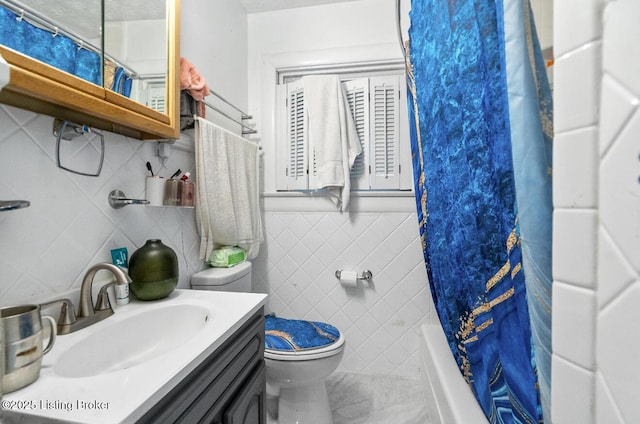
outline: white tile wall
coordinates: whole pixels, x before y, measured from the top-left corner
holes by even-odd
[[[601,100],[600,140],[600,154],[603,155],[609,148],[612,144],[619,131],[625,127],[625,123],[636,109],[639,103],[638,97],[632,94],[613,78],[605,74],[602,81]]]
[[[635,270],[640,270],[640,240],[640,183],[638,179],[640,175],[640,147],[638,143],[638,136],[640,132],[640,113],[636,112],[626,124],[614,141],[612,146],[602,158],[600,165],[600,197],[601,201],[600,214],[602,223]],[[606,120],[606,114],[602,113],[602,118]]]
[[[553,321],[554,349],[552,383],[552,415],[554,424],[575,423],[634,423],[640,421],[640,405],[637,401],[640,373],[635,365],[640,349],[635,330],[640,314],[637,306],[640,301],[640,167],[640,119],[637,108],[640,91],[640,48],[631,41],[640,38],[640,4],[632,0],[606,1],[602,0],[576,1],[554,3],[556,64],[555,69],[556,144],[554,151],[554,203],[557,208],[554,215],[554,292]],[[595,146],[599,154],[594,164],[590,159]],[[596,204],[577,200],[597,198]],[[575,250],[583,259],[582,264],[571,250]],[[594,216],[598,227],[592,235]],[[580,222],[587,225],[580,231]]]
[[[601,226],[598,242],[598,260],[597,281],[599,282],[598,291],[598,300],[600,309],[604,307],[615,298],[620,296],[621,292],[634,282],[637,278],[637,274],[629,263],[620,249],[612,239],[603,226]]]
[[[552,394],[552,422],[556,424],[563,423],[578,424],[595,423],[594,418],[595,413],[594,390],[594,383],[595,373],[574,364],[573,362],[565,360],[555,354],[552,359],[552,366],[553,374],[551,390]]]
[[[552,329],[553,338],[551,419],[555,424],[594,423],[595,399],[595,368],[597,361],[595,354],[597,309],[597,270],[598,182],[599,120],[598,116],[600,93],[602,45],[599,0],[583,1],[554,1],[554,43],[555,63],[553,67],[554,81],[554,206],[553,267],[554,289]]]
[[[146,161],[150,161],[157,173],[167,176],[179,168],[193,171],[193,149],[174,148],[173,153],[164,166],[155,155],[156,143],[139,141],[105,132],[106,155],[100,177],[81,176],[64,171],[56,166],[55,138],[52,134],[53,118],[6,106],[0,106],[0,171],[2,178],[0,185],[0,199],[25,199],[31,202],[30,208],[0,213],[0,268],[2,272],[0,283],[0,305],[4,306],[59,297],[78,289],[86,268],[98,262],[111,262],[110,249],[126,246],[131,254],[149,238],[159,238],[175,250],[179,258],[180,276],[180,287],[188,286],[188,275],[202,266],[197,257],[199,244],[193,209],[133,206],[115,210],[108,205],[107,196],[112,189],[122,189],[128,197],[145,198],[144,179],[148,173],[145,166]],[[63,156],[66,165],[80,165],[84,157],[96,155],[94,147],[75,138],[79,151],[94,150],[76,155]],[[190,144],[187,137],[179,146]]]
[[[555,154],[561,158],[571,158],[570,162],[562,160],[562,166],[554,167],[554,177],[553,192],[554,204],[556,208],[595,208],[597,204],[597,193],[593,189],[597,183],[597,173],[592,172],[599,162],[598,147],[598,126],[593,126],[575,130],[563,132],[555,136],[554,141]]]
[[[604,308],[600,312],[598,324],[598,344],[597,353],[599,370],[601,374],[604,386],[606,387],[625,422],[630,423],[640,422],[640,409],[637,398],[638,389],[637,388],[640,381],[640,368],[629,365],[634,363],[640,352],[640,339],[628,333],[633,326],[628,323],[635,322],[640,316],[637,305],[640,300],[640,281],[636,281],[636,283],[623,292]]]
[[[554,40],[554,51],[556,58],[558,58],[569,52],[585,47],[587,43],[601,39],[602,33],[601,16],[604,0],[557,0],[553,2],[554,12],[553,11],[554,22],[553,28]]]
[[[624,424],[625,422],[615,404],[615,401],[612,395],[603,379],[601,374],[598,373],[596,377],[596,416],[595,418],[597,423],[618,424]]]
[[[553,314],[552,319],[553,331],[552,336],[553,354],[558,357],[567,358],[584,369],[593,371],[595,367],[595,324],[596,320],[595,291],[573,285],[556,282],[553,287]]]
[[[580,48],[567,52],[560,56],[557,52],[553,73],[554,89],[554,127],[557,135],[566,131],[578,129],[597,124],[599,107],[599,89],[601,77],[601,44],[598,40],[586,44]],[[581,70],[577,74],[575,70]]]
[[[640,134],[640,115],[636,109],[640,93],[640,47],[628,41],[640,36],[640,29],[637,25],[640,14],[640,3],[633,1],[621,0],[608,3],[604,15],[602,106],[600,116],[603,128],[601,153],[599,194],[600,204],[601,246],[607,245],[600,254],[599,266],[602,270],[599,274],[599,309],[597,349],[598,366],[601,374],[598,384],[598,392],[603,394],[597,399],[598,415],[610,422],[618,420],[627,423],[640,422],[640,406],[637,401],[638,388],[640,384],[640,371],[631,365],[640,354],[640,344],[635,336],[635,324],[640,318],[640,312],[637,306],[640,296],[640,163],[640,146],[637,141]],[[611,102],[605,105],[603,100],[617,98],[617,107],[611,107]]]
[[[595,247],[597,239],[597,214],[595,209],[579,208],[566,208],[554,210],[553,237],[553,279],[594,290],[596,281],[596,252]]]

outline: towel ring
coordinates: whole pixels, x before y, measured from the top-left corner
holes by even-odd
[[[69,172],[84,176],[97,177],[99,176],[104,162],[105,150],[105,146],[104,135],[100,132],[93,130],[86,125],[80,125],[67,121],[56,120],[54,122],[54,127],[53,134],[56,138],[56,161],[58,167]],[[61,155],[61,139],[70,140],[86,133],[95,133],[100,139],[100,156],[96,171],[92,173],[75,170],[67,167],[62,164]]]

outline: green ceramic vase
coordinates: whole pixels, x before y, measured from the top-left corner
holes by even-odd
[[[146,242],[144,246],[135,251],[130,258],[128,272],[132,281],[130,285],[131,292],[140,300],[154,300],[161,299],[167,296],[176,288],[179,277],[178,261],[177,256],[171,248],[165,245],[158,239],[151,239]]]

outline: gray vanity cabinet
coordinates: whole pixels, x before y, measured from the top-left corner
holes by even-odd
[[[235,424],[266,424],[266,377],[264,361],[264,313],[262,308],[242,326],[242,327],[143,416],[137,423],[190,423]]]
[[[266,423],[265,417],[265,406],[266,398],[265,387],[266,369],[264,364],[261,364],[259,368],[253,374],[242,392],[237,396],[236,400],[226,411],[224,415],[223,424],[241,424]]]

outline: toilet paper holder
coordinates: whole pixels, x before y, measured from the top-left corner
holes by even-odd
[[[372,278],[372,272],[369,270],[364,270],[357,276],[357,280],[363,280],[370,281]],[[335,275],[338,280],[341,278],[342,269],[339,269],[335,271]]]

